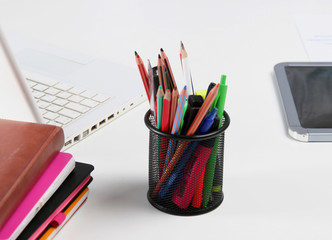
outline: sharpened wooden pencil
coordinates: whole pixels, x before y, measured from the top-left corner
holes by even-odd
[[[190,68],[187,51],[186,51],[182,42],[181,40],[180,53],[180,57],[182,68],[183,73],[185,81],[185,83],[187,86],[188,91],[188,95],[191,95],[195,93],[194,90],[191,73]]]
[[[167,56],[164,51],[162,47],[160,50],[160,53],[161,57],[165,64],[167,70],[170,76],[170,80],[171,90],[172,92],[174,88],[177,88],[176,82],[172,71],[170,63]]]
[[[135,55],[136,63],[138,67],[143,83],[146,93],[147,97],[150,103],[150,94],[148,78],[146,69],[142,60],[138,53],[135,50]]]

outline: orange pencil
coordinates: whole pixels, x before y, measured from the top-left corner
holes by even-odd
[[[170,118],[169,129],[170,127],[169,131],[171,131],[174,121],[174,119],[176,114],[177,104],[178,106],[179,93],[177,87],[176,87],[174,88],[173,88],[171,100]]]
[[[146,69],[142,60],[136,51],[135,50],[135,55],[136,63],[138,67],[143,83],[145,90],[149,101],[150,103],[150,94],[148,78]]]
[[[210,92],[204,101],[203,105],[202,105],[197,114],[191,125],[188,130],[186,134],[187,135],[189,136],[195,134],[195,133],[202,121],[209,109],[218,93],[219,88],[220,84],[218,83]]]

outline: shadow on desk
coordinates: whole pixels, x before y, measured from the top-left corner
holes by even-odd
[[[130,214],[131,216],[149,211],[152,211],[146,196],[147,192],[148,186],[146,179],[137,179],[133,178],[129,179],[122,178],[124,179],[113,180],[111,183],[110,179],[106,179],[109,181],[101,184],[96,182],[95,181],[95,185],[91,186],[91,192],[89,198],[89,202],[91,208],[98,212],[102,212],[103,215],[108,212],[110,217],[113,216],[125,215]],[[91,206],[92,204],[95,206]]]

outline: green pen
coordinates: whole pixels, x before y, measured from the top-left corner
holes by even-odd
[[[203,195],[202,204],[204,208],[207,207],[212,189],[215,172],[217,153],[218,148],[219,136],[216,139],[214,146],[209,159],[206,166],[206,173],[204,179]],[[226,80],[226,76],[222,74],[221,78],[220,85],[217,97],[216,98],[212,105],[212,106],[215,105],[218,109],[217,115],[219,116],[221,120],[219,124],[219,129],[222,125],[222,121],[227,90]]]

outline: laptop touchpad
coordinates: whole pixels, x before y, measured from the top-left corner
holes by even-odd
[[[39,72],[43,72],[49,75],[65,76],[72,73],[77,71],[84,65],[75,61],[47,53],[42,52],[34,50],[24,50],[17,55],[17,59],[19,63],[23,66],[32,70],[38,70]]]

